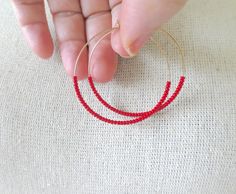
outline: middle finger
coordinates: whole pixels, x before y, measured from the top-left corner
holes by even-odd
[[[95,35],[100,32],[108,29],[112,27],[112,22],[110,8],[108,0],[81,0],[81,6],[83,14],[86,19],[86,30],[87,40],[91,39]],[[90,65],[91,72],[90,72],[94,79],[99,82],[105,82],[111,80],[116,70],[117,57],[111,46],[110,36],[101,42],[95,50],[92,58],[89,65]],[[93,40],[90,45],[89,51],[90,53],[95,43]]]

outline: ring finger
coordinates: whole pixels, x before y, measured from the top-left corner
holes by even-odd
[[[87,40],[88,40],[98,33],[108,29],[112,27],[112,23],[111,14],[110,8],[108,0],[81,0],[81,6],[83,14],[86,19],[86,30]],[[116,70],[117,61],[117,57],[111,46],[110,35],[100,43],[94,53],[89,65],[90,65],[91,72],[90,72],[94,79],[99,82],[106,82],[111,80]],[[90,45],[89,52],[90,52],[96,42],[92,42]]]

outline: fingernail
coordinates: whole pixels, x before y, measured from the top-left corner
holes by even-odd
[[[137,51],[134,50],[132,46],[127,46],[129,47],[125,47],[125,49],[129,56],[125,57],[127,58],[131,58],[135,56],[137,52]]]
[[[74,72],[74,55],[71,51],[71,49],[68,53],[69,48],[68,50],[64,49],[61,49],[61,55],[63,64],[67,74],[70,76],[73,76]]]
[[[67,74],[71,77],[74,75],[75,66],[75,62],[78,54],[79,52],[79,48],[81,48],[81,47],[80,43],[68,42],[67,42],[60,45],[60,50],[63,64]],[[79,80],[81,80],[85,78],[87,74],[87,57],[86,53],[83,53],[78,64],[76,64],[77,66],[76,75],[78,76]]]
[[[133,57],[137,55],[140,49],[145,43],[148,40],[149,36],[147,36],[149,35],[145,36],[134,41],[130,44],[127,44],[129,45],[124,47],[129,56],[128,58],[129,58]]]
[[[129,59],[134,57],[135,56],[137,55],[129,56],[131,55],[123,56],[125,55],[121,56],[122,58]]]

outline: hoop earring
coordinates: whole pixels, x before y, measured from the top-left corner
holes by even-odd
[[[82,48],[77,58],[74,71],[74,75],[73,79],[74,83],[74,87],[78,98],[80,102],[87,111],[95,117],[100,120],[110,124],[119,125],[125,125],[134,124],[144,120],[148,118],[154,114],[160,111],[168,106],[173,102],[180,92],[184,84],[185,78],[183,75],[180,77],[178,85],[174,92],[169,99],[166,100],[170,90],[171,82],[167,80],[164,92],[160,100],[151,110],[144,112],[136,112],[138,113],[127,112],[120,110],[112,106],[105,101],[101,96],[97,90],[95,86],[91,75],[89,73],[88,80],[91,88],[93,92],[99,101],[106,107],[112,111],[116,113],[124,116],[133,117],[138,117],[138,118],[130,120],[124,121],[118,121],[106,118],[97,113],[87,104],[83,98],[78,85],[78,80],[76,74],[77,65],[82,54],[82,53],[92,40],[101,35],[102,37],[98,40],[93,48],[89,57],[89,61],[90,63],[94,51],[101,41],[113,32],[119,29],[119,26],[115,26],[115,27],[109,30],[104,31],[96,35],[89,40]],[[165,33],[165,34],[169,36],[175,43],[179,50],[181,57],[182,61],[182,65],[184,63],[183,56],[181,48],[175,38],[169,33],[163,30],[161,31]],[[152,38],[151,40],[155,43],[156,43]],[[87,71],[90,72],[90,69]]]
[[[152,109],[148,111],[144,112],[134,112],[136,113],[131,112],[127,112],[122,110],[120,110],[107,103],[108,102],[104,100],[97,90],[94,83],[91,75],[89,75],[88,78],[89,83],[92,90],[97,99],[107,108],[112,111],[120,115],[125,116],[132,117],[136,117],[148,114],[152,111]],[[153,107],[158,111],[156,112],[160,111],[166,107],[174,101],[183,86],[185,78],[184,76],[181,76],[179,80],[178,86],[176,88],[172,96],[157,109],[157,104]],[[93,48],[89,57],[89,61],[90,63],[94,51],[101,41],[109,35],[115,30],[113,29],[109,32],[105,33],[97,42]],[[179,50],[181,55],[182,63],[184,62],[183,59],[182,55],[183,57],[182,51]],[[174,41],[178,48],[181,48],[175,39],[174,40],[176,41]],[[150,40],[156,44],[158,43],[152,38]],[[169,76],[167,77],[170,77],[170,70],[169,65],[168,63]],[[169,33],[163,30],[161,32],[168,33],[169,36]],[[184,74],[184,69],[183,72]]]

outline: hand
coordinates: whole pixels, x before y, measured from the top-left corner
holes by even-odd
[[[61,55],[64,66],[69,75],[73,77],[74,64],[77,56],[84,43],[94,35],[115,25],[118,19],[120,26],[120,30],[112,34],[110,42],[110,36],[100,44],[95,51],[91,64],[92,75],[95,80],[101,82],[105,82],[111,80],[116,70],[117,58],[115,51],[123,57],[134,56],[143,45],[151,34],[179,10],[185,5],[186,0],[96,0],[48,0],[55,27]],[[44,5],[44,0],[12,0],[15,12],[21,26],[24,35],[33,51],[39,56],[43,58],[49,58],[53,52],[53,44],[46,19]],[[88,55],[93,44],[83,55],[78,70],[78,75],[79,79],[84,79],[88,73],[87,61]]]

